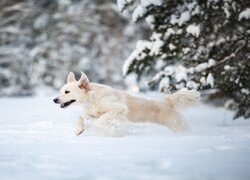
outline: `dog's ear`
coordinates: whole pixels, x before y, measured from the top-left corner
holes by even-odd
[[[91,89],[90,88],[88,77],[86,76],[87,75],[82,72],[81,73],[81,76],[79,80],[80,83],[79,88],[87,90],[87,91]]]
[[[67,79],[67,83],[69,83],[75,81],[76,81],[74,73],[70,72],[68,75]]]

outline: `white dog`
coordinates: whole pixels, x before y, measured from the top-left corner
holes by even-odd
[[[116,122],[126,121],[128,120],[134,122],[153,122],[168,127],[174,131],[181,131],[185,130],[187,126],[181,117],[179,110],[182,106],[185,108],[195,104],[199,98],[199,93],[194,90],[182,90],[168,96],[161,100],[152,100],[133,96],[123,91],[117,90],[105,85],[90,83],[87,77],[84,73],[81,73],[81,77],[77,82],[74,75],[71,71],[67,78],[67,83],[60,89],[60,96],[54,99],[54,102],[60,104],[60,108],[65,108],[73,103],[77,102],[82,104],[85,110],[85,115],[79,118],[76,130],[76,134],[79,135],[84,131],[84,121],[88,119],[97,119],[101,122],[103,122],[103,129],[111,132],[112,136],[116,134]]]

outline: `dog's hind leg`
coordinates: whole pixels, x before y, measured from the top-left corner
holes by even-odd
[[[167,115],[163,114],[162,113],[158,120],[158,123],[167,127],[171,129],[172,131],[177,132],[182,132],[188,129],[188,126],[187,125],[180,114],[178,112],[172,111],[168,111],[168,114]]]
[[[123,135],[126,128],[125,129],[125,124],[127,121],[127,117],[121,114],[105,113],[99,119],[101,127],[108,135],[113,136],[121,136]]]

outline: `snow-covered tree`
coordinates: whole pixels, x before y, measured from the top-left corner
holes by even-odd
[[[126,60],[123,67],[124,76],[135,73],[139,79],[146,76],[151,79],[149,83],[152,87],[158,86],[161,91],[174,91],[185,87],[190,89],[194,88],[199,90],[210,89],[214,87],[213,96],[227,99],[227,105],[236,111],[235,118],[242,116],[246,118],[250,118],[250,44],[249,40],[250,34],[250,1],[242,0],[178,0],[174,1],[166,0],[117,0],[118,7],[122,11],[128,11],[132,12],[132,20],[136,22],[144,19],[149,25],[152,30],[152,36],[147,40],[139,40],[135,49]]]

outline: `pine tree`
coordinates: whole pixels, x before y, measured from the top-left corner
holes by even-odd
[[[161,91],[174,91],[185,87],[191,89],[195,88],[199,90],[214,89],[212,96],[227,100],[225,104],[236,111],[235,118],[241,117],[250,118],[250,44],[249,40],[250,34],[250,1],[242,0],[223,0],[219,1],[211,0],[178,0],[174,1],[164,0],[117,0],[118,6],[121,11],[127,11],[132,12],[132,20],[136,22],[144,20],[148,23],[152,31],[151,37],[147,40],[138,41],[137,46],[124,63],[123,70],[124,76],[135,73],[140,81],[143,76],[151,77],[149,84],[152,87],[158,86]]]

